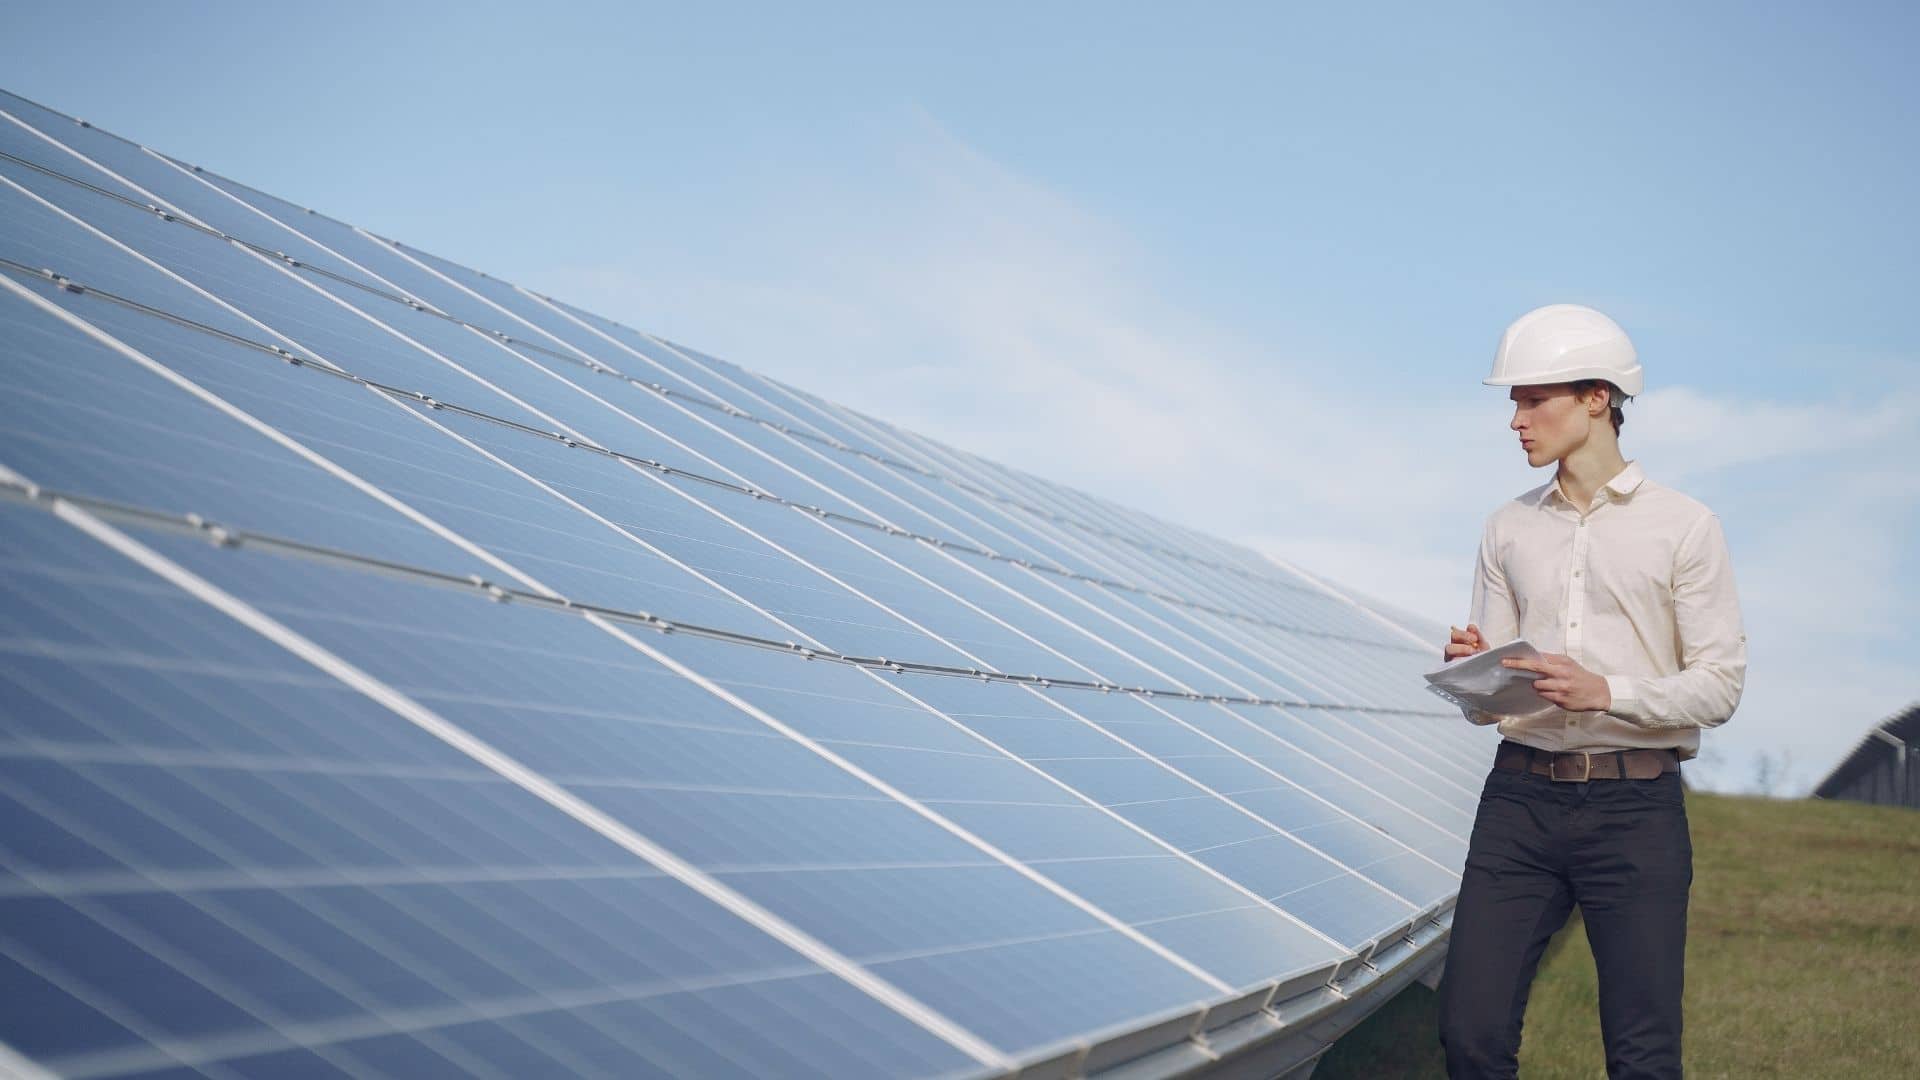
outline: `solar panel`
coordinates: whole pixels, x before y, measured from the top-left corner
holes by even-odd
[[[1124,1068],[1143,1075],[1241,1059],[1289,1068],[1440,956],[1484,756],[1483,737],[1418,691],[1431,629],[1222,541],[983,460],[727,363],[257,192],[9,95],[0,95],[0,543],[8,570],[0,603],[0,1062],[62,1075],[1077,1075]]]

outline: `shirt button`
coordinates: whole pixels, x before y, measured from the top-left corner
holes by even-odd
[[[1569,628],[1577,628],[1579,624],[1577,620],[1569,622]]]
[[[1578,570],[1574,570],[1573,577],[1578,578],[1582,576],[1582,571]]]

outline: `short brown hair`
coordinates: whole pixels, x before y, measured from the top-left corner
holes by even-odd
[[[1610,419],[1617,436],[1624,424],[1623,404],[1632,399],[1627,395],[1623,394],[1619,387],[1609,380],[1595,379],[1574,381],[1571,385],[1577,396],[1583,396],[1589,390],[1596,387],[1606,387],[1609,392]]]

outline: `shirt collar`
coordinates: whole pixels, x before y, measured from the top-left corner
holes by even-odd
[[[1628,462],[1615,476],[1602,485],[1602,489],[1623,498],[1631,495],[1645,480],[1644,472],[1636,460]],[[1571,502],[1560,492],[1557,475],[1555,479],[1542,487],[1534,502],[1537,507],[1545,505],[1557,495],[1564,501]]]
[[[1630,496],[1645,480],[1644,472],[1636,461],[1628,461],[1625,467],[1603,486],[1621,496]]]

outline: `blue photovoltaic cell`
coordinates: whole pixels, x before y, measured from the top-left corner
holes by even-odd
[[[660,492],[666,502],[645,516],[672,524],[649,529],[646,535],[680,558],[831,647],[871,655],[903,655],[903,640],[915,635],[909,626],[887,627],[887,613],[851,594],[836,592],[829,580],[781,557],[770,546],[760,550],[714,515],[674,508],[672,493]],[[964,665],[983,659],[1004,671],[1047,671],[1062,661],[907,575],[888,574],[878,558],[791,510],[742,498],[718,507],[763,536],[777,536],[782,545],[921,626],[949,629],[952,644],[965,654],[939,654],[939,660]],[[513,445],[525,441],[510,432],[498,434],[458,417],[446,422],[511,460],[612,515],[630,500],[629,489],[649,487],[647,479],[604,459],[549,444]],[[1328,837],[1361,862],[1382,860],[1399,842],[1363,834],[1338,837]],[[1125,699],[1091,698],[1072,707],[1105,713],[1130,706]],[[1449,872],[1432,865],[1432,876],[1445,879]],[[1192,748],[1213,749],[1196,735]],[[1132,710],[1149,715],[1152,708],[1132,703]],[[1306,799],[1316,815],[1328,809]],[[1431,898],[1432,888],[1421,885],[1421,898]],[[1298,816],[1291,812],[1278,816],[1282,822]]]
[[[334,286],[334,291],[343,292],[346,300],[364,307],[370,306],[376,308],[385,305],[391,308],[404,319],[414,320],[415,336],[429,339],[449,331],[464,338],[468,332],[427,316],[401,309],[389,301],[370,297],[349,289],[344,291]],[[443,270],[461,276],[471,285],[488,290],[500,301],[528,314],[542,317],[549,325],[553,325],[551,313],[525,296],[503,287],[499,283],[446,264],[440,264]],[[416,294],[427,296],[430,301],[451,307],[446,301],[450,297],[470,300],[457,290],[436,278],[428,276],[410,263],[399,262],[394,266],[388,267],[389,271],[397,273],[400,268],[415,274],[419,279],[409,283]],[[395,258],[383,252],[383,245],[375,244],[362,235],[341,229],[328,222],[344,234],[335,238],[343,247],[352,243],[367,245],[362,254],[382,253],[386,258]],[[162,175],[146,178],[151,182],[159,180],[169,180],[176,183],[185,181],[190,187],[197,182],[173,170],[170,175]],[[224,209],[227,214],[252,215],[253,211],[216,200],[215,209]],[[431,390],[438,389],[443,395],[449,391],[431,380],[414,379],[414,384]],[[297,222],[312,228],[314,224],[313,215],[303,215]],[[377,377],[388,377],[387,369],[377,369],[370,373]],[[743,475],[743,469],[735,468],[722,470],[734,476]],[[651,355],[671,355],[670,351],[654,347]],[[577,418],[568,417],[575,420],[575,430],[592,430],[586,425],[577,423]],[[461,340],[454,343],[462,347],[471,348],[471,340]],[[144,166],[151,159],[151,155],[141,155],[142,161],[136,163]],[[469,357],[467,366],[484,372],[485,368],[474,365]],[[763,436],[769,434],[756,426],[749,425],[754,431]],[[830,497],[822,501],[831,506],[840,506]],[[161,166],[161,174],[168,174],[171,166]],[[456,349],[448,348],[441,351],[450,356]],[[705,461],[713,464],[713,454],[707,454]],[[817,495],[817,490],[810,489],[802,494]],[[639,341],[635,335],[626,334],[628,340]],[[477,310],[471,314],[486,315],[487,311]],[[202,206],[201,211],[205,215],[209,207]],[[560,323],[560,329],[568,329],[565,323]],[[529,363],[538,362],[538,358],[530,358]],[[652,406],[658,408],[658,402],[648,402]],[[539,397],[537,393],[526,396],[530,398]],[[280,211],[284,214],[288,212],[283,205]],[[613,332],[620,333],[619,328],[610,328]],[[557,363],[549,359],[546,363]],[[580,328],[572,327],[577,333]],[[420,287],[423,281],[427,287]],[[503,317],[502,313],[492,312]],[[648,396],[641,392],[640,397]],[[735,466],[739,465],[736,457]]]
[[[232,552],[160,535],[154,546],[666,846],[864,963],[903,972],[895,980],[940,1005],[965,1006],[979,1033],[1010,1050],[1055,1041],[1206,996],[1199,982],[970,846],[707,693],[582,620],[443,590],[398,585],[373,575]],[[1007,984],[992,994],[975,980],[983,964],[996,968]],[[1113,975],[1100,994],[1073,993],[1096,972]],[[651,739],[653,726],[673,726],[673,736]],[[1065,998],[1043,1011],[1034,1002]]]
[[[155,1041],[257,1050],[318,1037],[317,1058],[348,1072],[374,1072],[425,1059],[430,1070],[573,1071],[589,1063],[624,1074],[898,1071],[932,1074],[968,1067],[966,1058],[663,874],[341,684],[42,512],[0,504],[5,563],[0,658],[0,789],[8,828],[0,843],[0,976],[6,985],[6,1042],[62,1072],[167,1064]],[[727,1055],[665,1036],[686,1010],[696,1011]],[[146,536],[238,569],[244,561],[193,541]],[[834,1040],[819,1023],[828,1018],[864,1037]]]
[[[0,403],[0,462],[48,487],[223,521],[408,564],[463,573],[484,569],[480,561],[415,526],[307,460],[10,291],[0,290],[0,331],[9,343]],[[256,415],[277,419],[274,398],[256,399],[242,389],[245,383],[285,375],[271,359],[145,315],[92,302],[83,303],[94,324],[135,349],[164,357]],[[362,388],[322,377],[306,376],[309,408],[323,402],[326,419],[358,440],[363,452],[380,452],[382,427],[405,430],[405,414]],[[33,293],[72,305],[78,298],[37,282],[27,286]],[[311,423],[284,428],[306,436],[320,425]],[[208,369],[221,361],[234,382]],[[379,424],[364,423],[369,414],[379,414]]]
[[[1236,546],[938,444],[740,368],[316,214],[0,93],[0,558],[0,998],[0,1047],[70,1075],[967,1075],[998,1071],[1269,984],[1333,970],[1451,902],[1486,756],[1485,740],[1419,689],[1433,626],[1320,585]],[[1151,697],[890,672],[488,598],[471,580],[840,654],[1153,689]],[[605,817],[584,822],[404,716],[413,705]],[[181,589],[48,512],[93,505],[134,544],[214,590]],[[325,651],[319,667],[215,607],[225,593]],[[292,543],[218,546],[191,535],[194,520]],[[335,660],[415,704],[390,707],[344,681]],[[1273,705],[1188,700],[1187,693],[1273,700]]]
[[[367,275],[270,225],[259,215],[192,178],[171,163],[119,137],[73,121],[22,98],[0,90],[0,104],[14,121],[0,121],[0,150],[113,190],[131,194],[128,184],[161,199],[176,210],[219,230],[257,241],[265,247],[369,284],[375,284]]]
[[[811,522],[789,529],[781,519],[792,520],[792,512],[742,498],[715,501],[716,508],[745,521],[763,535],[777,535],[784,546],[922,625],[943,628],[974,626],[973,635],[949,638],[976,658],[997,640],[1000,656],[1015,655],[1019,660],[1004,660],[998,665],[1007,670],[1028,670],[1061,663],[1061,658],[1044,656],[1036,647],[922,585],[870,568],[878,561],[855,546],[836,541],[823,526],[824,537],[814,534]],[[681,556],[781,615],[792,613],[800,625],[809,626],[808,611],[821,611],[825,599],[783,603],[765,588],[773,570],[736,570],[727,564],[738,550],[717,541],[710,553],[701,549],[682,549]],[[978,581],[956,577],[937,554],[917,545],[894,542],[881,550],[908,562],[912,569],[940,577],[999,607],[1003,591],[990,596],[979,591]],[[893,639],[876,639],[862,632],[866,627],[844,617],[817,629],[815,638],[843,649],[886,655]],[[550,477],[574,469],[600,471],[602,460],[557,449],[542,453],[543,462],[520,460],[530,471]],[[598,491],[622,489],[618,467],[607,464],[605,483],[585,480],[560,484],[590,502]],[[671,549],[680,538],[715,530],[712,524],[695,518],[662,530],[652,538]],[[1108,667],[1097,674],[1131,683],[1163,684],[1167,681],[1141,669]],[[499,436],[495,448],[509,458],[519,454],[511,432]],[[660,512],[670,520],[680,520],[671,506]],[[476,431],[475,438],[485,441],[489,433]],[[909,593],[901,594],[901,586],[912,585]]]
[[[976,508],[977,520],[983,522],[998,522],[987,545],[1005,547],[1004,541],[1023,536],[1028,539],[1020,543],[1020,554],[1038,553],[1041,559],[1056,565],[1073,566],[1073,558],[1059,546],[1050,542],[1034,540],[1037,534],[1009,521],[1002,509],[992,504],[982,504]],[[847,428],[829,427],[828,431],[833,437],[847,439]],[[901,479],[914,483],[927,483],[925,479],[903,475]],[[971,496],[956,492],[952,494],[957,501]],[[1101,568],[1094,568],[1093,572],[1099,573]],[[954,530],[946,529],[949,534]]]

